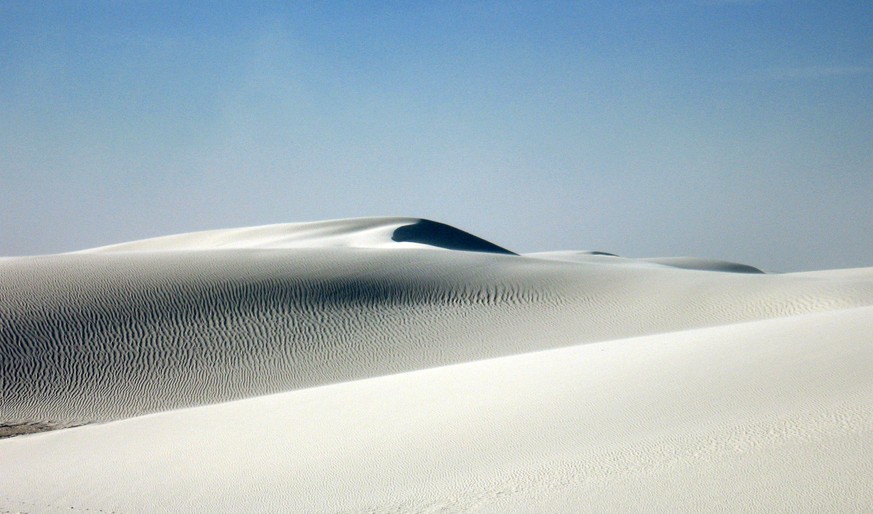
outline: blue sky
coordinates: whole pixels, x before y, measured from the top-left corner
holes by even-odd
[[[733,260],[782,271],[873,265],[873,3],[836,1],[436,2],[154,2],[130,0],[114,2],[3,2],[0,12],[0,256],[52,253],[178,232],[249,225],[376,215],[422,216],[449,223],[517,251],[596,249],[632,256],[690,255]]]

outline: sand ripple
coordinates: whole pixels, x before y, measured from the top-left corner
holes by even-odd
[[[842,280],[788,275],[742,275],[639,266],[608,266],[466,252],[416,250],[292,248],[143,252],[99,252],[3,260],[0,264],[0,425],[61,426],[116,419],[139,414],[579,343],[860,306],[873,304],[873,278],[869,275]]]

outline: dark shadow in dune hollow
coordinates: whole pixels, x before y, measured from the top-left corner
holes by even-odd
[[[83,425],[80,423],[73,424],[67,423],[53,423],[31,422],[23,423],[0,423],[0,439],[32,434],[66,428],[70,428]]]
[[[415,223],[397,228],[392,235],[392,240],[398,242],[410,242],[428,245],[453,250],[493,253],[511,255],[517,254],[471,234],[445,224],[423,219]]]

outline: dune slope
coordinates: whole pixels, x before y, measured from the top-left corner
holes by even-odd
[[[823,280],[791,276],[707,273],[631,263],[620,266],[561,262],[504,254],[438,250],[420,247],[385,248],[371,232],[392,224],[359,222],[341,238],[359,242],[369,237],[370,247],[323,247],[324,229],[307,248],[299,236],[291,248],[286,238],[275,248],[248,233],[235,240],[223,234],[179,236],[171,246],[164,240],[132,244],[136,251],[101,251],[0,261],[0,362],[5,393],[0,401],[1,425],[67,426],[417,369],[574,344],[873,304],[873,277]],[[396,228],[381,235],[386,241]]]
[[[861,511],[873,503],[873,465],[868,451],[873,438],[873,369],[870,307],[576,346],[376,378],[0,441],[0,504],[25,511],[96,510],[112,511],[165,510],[340,512],[447,512],[760,511]]]
[[[741,510],[817,506],[851,510],[870,503],[871,466],[861,450],[873,444],[868,428],[873,420],[873,268],[769,275],[750,266],[691,258],[634,260],[598,252],[560,252],[520,255],[458,229],[418,218],[366,218],[181,234],[59,255],[0,259],[0,436],[17,436],[0,440],[0,507],[13,511],[96,510],[428,511],[441,510],[614,510],[700,510],[730,499]]]

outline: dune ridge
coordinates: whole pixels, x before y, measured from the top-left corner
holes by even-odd
[[[520,255],[454,227],[418,218],[365,218],[178,234],[64,254],[0,259],[0,438],[0,444],[0,506],[9,510],[140,509],[295,510],[407,511],[523,510],[530,504],[549,510],[629,510],[693,508],[752,489],[746,507],[765,510],[791,494],[791,505],[862,505],[871,498],[857,486],[873,478],[870,464],[853,456],[873,440],[867,422],[873,418],[873,330],[873,268],[770,275],[748,265],[701,259],[627,259],[603,252],[550,252]],[[824,469],[852,471],[854,478],[815,482],[811,462]],[[659,496],[654,485],[666,483],[670,496]],[[742,478],[752,464],[756,476]]]
[[[510,254],[514,253],[469,233],[449,225],[421,218],[382,217],[341,219],[312,222],[276,224],[232,229],[223,229],[186,233],[140,240],[83,250],[77,253],[149,251],[187,251],[249,249],[334,248],[423,248]]]
[[[623,258],[615,254],[599,251],[557,251],[553,252],[542,252],[525,254],[531,257],[572,262],[627,265],[633,263],[640,265],[651,264],[689,270],[720,272],[761,274],[765,272],[756,267],[745,264],[728,261],[690,257],[665,257],[634,259]]]

